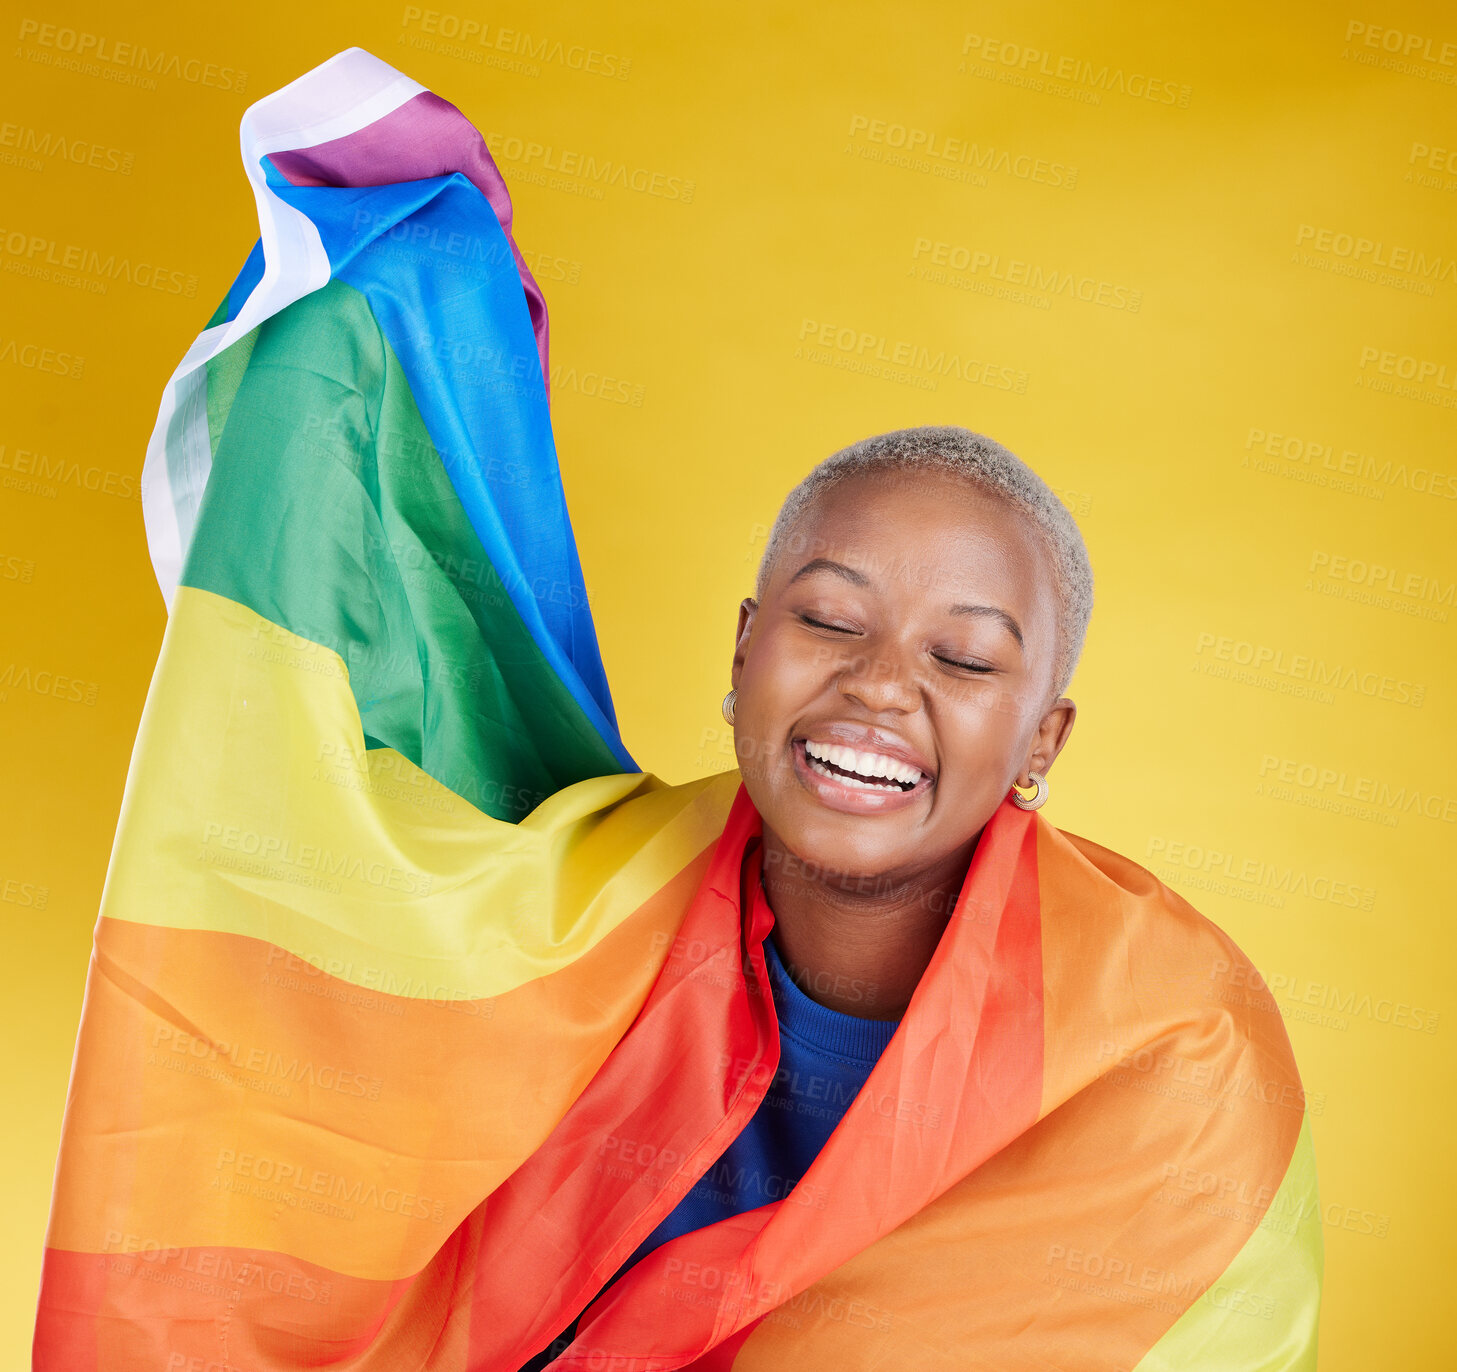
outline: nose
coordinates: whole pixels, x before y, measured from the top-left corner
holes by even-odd
[[[872,652],[861,653],[846,661],[836,681],[836,688],[848,699],[856,701],[869,711],[908,713],[918,709],[921,697],[912,675],[906,671],[893,653],[878,649]]]

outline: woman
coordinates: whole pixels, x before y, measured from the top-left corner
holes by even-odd
[[[1320,1233],[1304,1101],[1281,1023],[1237,947],[1134,863],[1054,829],[1035,813],[1074,718],[1066,688],[1091,608],[1086,556],[1071,520],[1033,474],[997,445],[956,428],[886,434],[829,459],[786,501],[739,625],[726,701],[741,770],[672,788],[630,769],[602,680],[543,407],[545,310],[510,238],[510,204],[479,139],[451,107],[354,49],[249,111],[244,145],[263,215],[262,244],[168,389],[148,470],[148,534],[171,613],[133,763],[102,910],[66,1119],[37,1325],[37,1367],[562,1368],[969,1367],[1313,1367]]]
[[[1036,791],[1024,809],[1042,805],[1047,772],[1071,729],[1075,706],[1061,693],[1072,673],[1091,609],[1091,574],[1076,524],[1043,483],[1005,448],[963,430],[927,427],[868,439],[821,463],[786,499],[765,550],[755,597],[742,602],[726,717],[733,728],[745,788],[763,828],[754,860],[772,928],[762,945],[780,1038],[780,1061],[768,1090],[741,1134],[634,1253],[622,1271],[671,1239],[794,1193],[890,1040],[950,921],[978,838],[1017,778]]]

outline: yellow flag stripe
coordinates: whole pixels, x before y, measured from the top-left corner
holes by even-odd
[[[491,998],[573,963],[645,903],[720,832],[738,782],[734,772],[672,788],[642,773],[583,780],[550,797],[517,825],[487,816],[390,749],[367,750],[343,659],[227,598],[184,585],[178,591],[140,727],[101,911],[109,919],[173,928],[222,931],[262,939],[345,981],[387,994],[440,1000]]]
[[[1323,1242],[1313,1142],[1307,1114],[1285,1176],[1264,1217],[1219,1280],[1213,1283],[1139,1362],[1134,1372],[1315,1372],[1320,1289],[1323,1267]]]

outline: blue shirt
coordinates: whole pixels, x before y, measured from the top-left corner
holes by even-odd
[[[897,1028],[897,1022],[859,1018],[820,1006],[793,981],[780,958],[771,934],[763,943],[780,1033],[780,1061],[771,1085],[751,1120],[717,1161],[638,1248],[617,1275],[671,1239],[786,1197],[810,1166],[864,1084]]]
[[[763,944],[780,1036],[780,1061],[772,1083],[750,1121],[722,1155],[612,1277],[609,1286],[645,1256],[673,1238],[786,1197],[807,1170],[859,1092],[897,1028],[899,1022],[864,1019],[822,1007],[793,981],[781,960],[771,934]],[[562,1352],[576,1333],[575,1323],[521,1371],[531,1372]]]

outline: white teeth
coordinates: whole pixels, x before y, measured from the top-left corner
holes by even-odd
[[[870,785],[877,789],[900,790],[896,785],[874,785],[887,780],[914,785],[923,777],[920,770],[906,763],[878,754],[857,751],[844,746],[806,741],[805,748],[808,756],[870,779],[865,783],[841,776],[836,778],[852,785]]]

